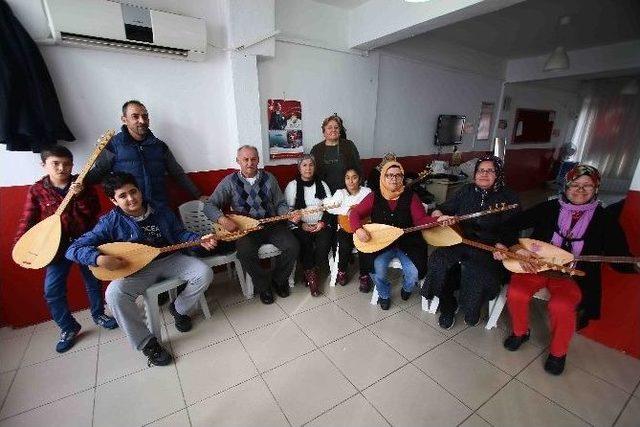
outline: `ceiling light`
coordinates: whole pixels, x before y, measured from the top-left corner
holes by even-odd
[[[431,0],[404,0],[405,2],[414,3],[421,3],[426,2]]]
[[[566,51],[564,47],[560,46],[554,49],[554,50],[547,60],[544,66],[543,71],[561,70],[569,68],[569,58]]]
[[[561,46],[556,47],[545,63],[543,71],[550,71],[568,69],[569,67],[569,59],[565,47]],[[571,22],[571,16],[561,16],[556,29],[556,40],[558,44],[562,44],[563,36],[563,28],[566,28]]]

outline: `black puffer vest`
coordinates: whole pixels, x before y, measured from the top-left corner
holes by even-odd
[[[405,190],[398,199],[395,210],[390,209],[388,201],[382,196],[380,192],[374,192],[374,200],[371,218],[373,223],[377,223],[391,225],[400,228],[406,228],[414,226],[411,214],[410,206],[413,195],[413,191]],[[393,244],[406,254],[412,261],[418,270],[419,278],[425,277],[427,266],[427,245],[419,232],[415,232],[403,235]],[[373,256],[376,257],[387,249],[387,247],[381,251],[374,253]]]

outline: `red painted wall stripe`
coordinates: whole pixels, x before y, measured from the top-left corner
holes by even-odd
[[[15,265],[11,259],[11,253],[15,230],[29,186],[0,187],[0,283],[0,324],[6,324],[18,327],[33,324],[50,318],[42,293],[44,270],[37,271],[24,269]],[[547,180],[551,165],[552,150],[546,149],[507,150],[506,169],[507,181],[512,188],[519,191],[540,187]],[[86,294],[77,268],[73,268],[68,287],[68,297],[71,310],[79,310],[88,307]],[[232,170],[217,170],[189,174],[197,186],[206,194],[210,193],[221,179]],[[276,175],[282,188],[295,176],[296,169],[292,164],[282,166],[269,166],[265,168]],[[405,169],[417,172],[421,170],[434,159],[436,155],[405,157],[401,159]],[[171,183],[169,187],[170,198],[176,207],[189,199],[188,194]],[[363,159],[363,167],[366,176],[379,162],[379,158]],[[104,213],[111,208],[111,203],[99,192]],[[477,156],[479,152],[462,153],[464,161]],[[438,158],[448,160],[451,155],[447,154]]]

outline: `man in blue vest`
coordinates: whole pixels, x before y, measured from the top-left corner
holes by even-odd
[[[145,106],[139,100],[128,100],[122,107],[122,127],[120,132],[114,136],[106,147],[98,157],[93,167],[88,174],[85,182],[92,184],[97,183],[113,172],[124,172],[132,174],[136,181],[145,201],[155,208],[170,208],[167,192],[165,178],[167,173],[173,176],[181,187],[191,194],[194,199],[207,200],[185,173],[183,168],[176,160],[166,143],[156,137],[149,129],[149,115]],[[159,296],[159,304],[162,305],[169,300],[166,292]]]
[[[121,119],[123,124],[121,132],[115,135],[105,149],[98,157],[94,166],[87,176],[88,183],[95,183],[100,181],[111,172],[126,172],[132,174],[135,178],[145,199],[151,204],[157,207],[169,205],[165,182],[165,177],[167,173],[173,176],[181,187],[190,193],[194,199],[202,198],[202,194],[185,173],[183,168],[176,160],[166,143],[155,137],[149,129],[149,115],[146,108],[140,101],[130,100],[123,105]]]

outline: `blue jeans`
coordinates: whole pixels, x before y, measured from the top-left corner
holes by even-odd
[[[374,271],[371,275],[374,282],[380,298],[386,299],[390,298],[391,292],[391,286],[386,277],[389,264],[393,258],[398,258],[402,266],[403,274],[404,278],[403,283],[403,289],[408,292],[411,292],[418,280],[418,271],[412,261],[404,252],[397,248],[393,247],[383,252],[376,257],[374,261]]]
[[[72,262],[64,258],[49,265],[46,269],[44,285],[44,296],[53,320],[55,321],[62,331],[68,331],[77,327],[78,323],[73,317],[69,309],[67,299],[67,280]],[[80,266],[81,272],[89,299],[91,312],[92,316],[95,317],[104,313],[104,301],[101,288],[100,283],[92,274],[87,266]]]

